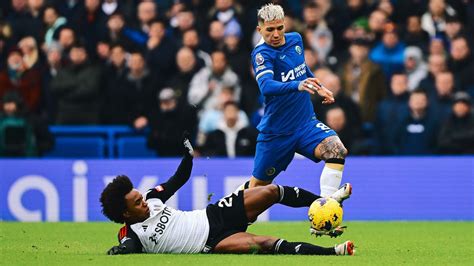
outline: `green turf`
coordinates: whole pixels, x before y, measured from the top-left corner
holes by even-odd
[[[206,254],[190,255],[164,255],[146,254],[119,256],[106,256],[105,251],[116,242],[116,234],[119,226],[111,223],[14,223],[0,222],[0,265],[98,265],[130,265],[134,263],[138,265],[282,265],[290,266],[309,265],[398,265],[402,264],[413,265],[474,265],[474,222],[348,222],[348,231],[338,239],[311,237],[308,233],[308,224],[300,222],[272,223],[259,223],[250,227],[249,231],[258,234],[278,236],[291,241],[303,241],[325,246],[330,246],[348,239],[354,240],[357,248],[356,256],[350,257],[247,255],[210,255]]]

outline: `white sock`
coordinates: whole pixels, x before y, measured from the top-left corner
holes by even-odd
[[[325,197],[332,195],[333,193],[337,191],[341,183],[342,179],[342,175],[343,171],[339,170],[336,170],[331,168],[326,165],[323,170],[320,177],[320,196]]]

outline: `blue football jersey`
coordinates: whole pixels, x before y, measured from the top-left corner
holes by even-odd
[[[305,64],[303,43],[300,34],[296,33],[285,33],[285,44],[279,47],[273,47],[267,44],[262,40],[254,49],[251,55],[252,63],[258,85],[261,92],[264,97],[265,108],[263,117],[257,128],[261,133],[268,134],[290,134],[294,132],[304,124],[311,120],[315,116],[309,93],[297,91],[299,83],[309,77],[313,77],[312,71]]]

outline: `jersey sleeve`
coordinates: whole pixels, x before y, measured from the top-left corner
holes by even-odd
[[[255,53],[252,57],[252,65],[255,73],[255,77],[261,92],[265,96],[273,96],[285,94],[298,91],[298,86],[300,81],[281,82],[274,80],[274,71],[273,58],[270,53],[267,52],[262,49],[255,52]]]
[[[159,185],[154,188],[148,190],[145,199],[147,200],[153,198],[158,198],[164,203],[189,180],[192,168],[193,162],[193,157],[189,156],[184,156],[178,168],[173,176],[169,178],[166,182]]]

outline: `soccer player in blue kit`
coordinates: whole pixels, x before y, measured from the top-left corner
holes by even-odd
[[[259,132],[256,148],[253,175],[243,188],[268,185],[280,172],[285,170],[293,158],[296,152],[316,162],[324,159],[325,165],[320,178],[320,195],[324,197],[332,195],[340,187],[347,151],[336,132],[321,122],[316,118],[309,94],[317,94],[322,97],[324,105],[335,102],[332,92],[323,86],[310,70],[305,63],[303,44],[301,35],[297,33],[285,33],[284,22],[284,12],[281,6],[273,4],[268,4],[261,7],[258,11],[258,23],[257,30],[263,38],[252,51],[251,58],[257,83],[264,97],[265,109],[263,118],[257,128]],[[350,184],[345,184],[347,190],[351,190]]]

